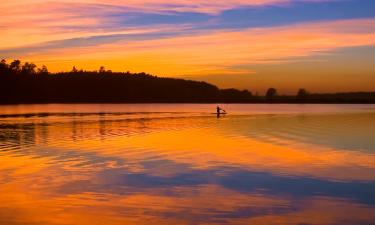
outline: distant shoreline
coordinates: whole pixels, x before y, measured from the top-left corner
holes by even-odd
[[[301,102],[283,101],[273,102],[261,101],[257,102],[255,101],[253,102],[0,102],[1,107],[2,106],[9,105],[34,105],[39,104],[43,105],[52,104],[271,104],[280,105],[284,104],[289,105],[287,104],[300,105],[308,104],[313,105],[320,105],[318,104],[327,105],[333,104],[344,105],[370,105],[374,104],[375,106],[375,101],[368,101],[360,102],[362,101],[350,102],[333,102],[335,101],[327,102]]]
[[[253,95],[250,91],[231,88],[227,89],[221,89],[214,85],[205,82],[173,78],[159,77],[144,73],[113,72],[102,67],[97,71],[89,71],[77,70],[74,66],[71,72],[50,73],[46,67],[37,68],[35,64],[26,62],[22,64],[19,60],[15,60],[9,64],[4,60],[0,61],[0,105],[31,104],[72,104],[109,103],[113,104],[136,103],[169,103],[173,104],[182,103],[214,103],[271,104],[375,104],[375,92],[355,92],[326,94],[310,93],[303,88],[298,89],[295,96],[279,95],[274,87],[269,88],[264,96]]]

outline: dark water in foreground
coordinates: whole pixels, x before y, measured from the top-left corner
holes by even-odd
[[[231,113],[218,119],[213,113],[215,105],[54,105],[0,106],[0,225],[50,225],[177,224],[374,224],[375,218],[375,105],[231,105],[223,106]]]

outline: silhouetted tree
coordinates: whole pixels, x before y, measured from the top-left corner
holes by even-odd
[[[74,65],[71,72],[73,73],[77,73],[78,71]]]
[[[244,102],[249,101],[252,97],[252,93],[247,90],[244,90],[240,91],[236,89],[232,88],[230,89],[224,89],[220,90],[220,99],[221,99],[226,102]]]
[[[25,63],[22,67],[23,74],[19,76],[21,69],[21,61],[15,60],[9,64],[3,59],[0,63],[0,104],[21,103],[42,103],[115,102],[132,103],[141,102],[145,103],[149,102],[160,103],[186,102],[195,103],[224,102],[232,103],[239,102],[286,102],[290,103],[297,102],[326,103],[375,103],[375,92],[369,93],[360,92],[356,93],[314,94],[310,94],[305,90],[300,90],[297,96],[304,96],[308,93],[308,98],[296,101],[296,96],[277,96],[277,89],[271,88],[267,91],[266,98],[256,96],[252,96],[251,92],[245,90],[241,91],[236,89],[221,89],[209,83],[180,79],[158,77],[144,73],[132,73],[128,71],[127,73],[112,72],[108,70],[101,74],[95,71],[79,71],[75,68],[70,72],[49,73],[47,67],[43,66],[37,70],[39,75],[34,75],[36,66],[32,63]]]
[[[8,70],[8,66],[5,59],[2,59],[0,63],[0,73],[4,73]]]
[[[41,68],[38,68],[38,73],[44,75],[50,74],[49,73],[48,68],[44,65],[43,64]]]
[[[22,67],[21,71],[23,75],[24,74],[34,74],[35,72],[36,65],[34,63],[30,63],[26,62]]]
[[[9,65],[9,69],[13,72],[20,72],[21,68],[21,61],[19,60],[15,60]]]
[[[133,73],[129,72],[123,73],[114,73],[101,67],[99,72],[78,70],[74,66],[71,72],[63,72],[50,74],[46,66],[37,69],[34,63],[25,62],[21,68],[21,62],[18,60],[11,63],[11,69],[7,70],[3,73],[11,76],[0,76],[0,103],[25,103],[62,102],[216,102],[220,101],[231,102],[248,102],[252,100],[251,92],[246,90],[240,91],[236,89],[219,90],[216,86],[203,82],[170,78],[160,78],[143,72],[139,73]],[[0,67],[3,68],[10,68],[4,59]],[[23,76],[18,76],[18,71],[22,71]],[[34,76],[36,68],[38,76]]]
[[[307,89],[302,88],[298,90],[297,94],[296,98],[297,96],[297,99],[301,100],[305,100],[308,96],[310,94],[305,90]]]
[[[99,73],[105,73],[106,71],[104,66],[101,66],[99,69]]]
[[[274,99],[277,95],[277,90],[274,88],[269,88],[266,93],[266,99],[269,100],[274,100]]]

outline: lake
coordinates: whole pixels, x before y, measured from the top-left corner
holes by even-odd
[[[374,224],[375,218],[375,105],[299,105],[235,104],[221,105],[229,114],[218,117],[214,113],[216,104],[52,104],[48,105],[22,105],[0,106],[0,225],[57,225],[178,224],[367,224]]]

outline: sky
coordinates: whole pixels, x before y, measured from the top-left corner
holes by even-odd
[[[70,71],[73,66],[87,70],[97,70],[101,66],[116,71],[145,72],[160,76],[185,78],[210,82],[222,88],[233,88],[248,89],[254,93],[263,94],[268,87],[277,88],[280,93],[289,94],[296,93],[299,87],[315,92],[375,91],[375,0],[165,0],[15,0],[1,2],[0,7],[0,57],[8,60],[19,59],[47,66],[50,71]]]

